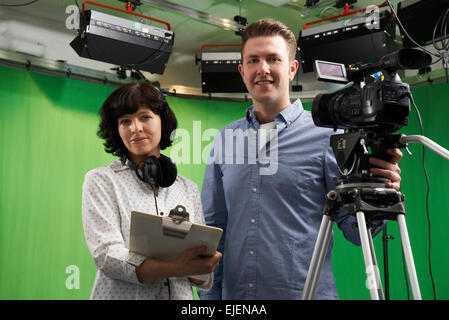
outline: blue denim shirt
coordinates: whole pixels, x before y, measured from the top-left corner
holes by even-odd
[[[217,133],[206,169],[202,191],[202,202],[206,224],[222,228],[224,232],[218,250],[223,253],[223,258],[215,271],[214,285],[209,292],[199,292],[201,299],[300,299],[321,222],[326,193],[335,187],[333,179],[339,174],[330,143],[330,136],[336,133],[331,129],[314,126],[310,111],[305,111],[298,99],[275,117],[276,130],[274,136],[260,152],[257,138],[259,126],[252,107],[248,108],[246,117],[228,125]],[[331,267],[332,238],[315,294],[315,299],[338,299]],[[347,239],[356,244],[360,242],[358,231],[351,228],[356,219],[342,210],[336,222]]]

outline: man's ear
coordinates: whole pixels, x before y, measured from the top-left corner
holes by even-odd
[[[298,71],[299,63],[297,60],[293,60],[290,65],[289,76],[289,81],[292,81],[294,78],[297,71]]]
[[[238,70],[242,78],[244,77],[243,65],[241,64],[238,65]]]

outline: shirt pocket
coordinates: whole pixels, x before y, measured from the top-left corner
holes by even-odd
[[[304,170],[300,167],[295,168],[295,167],[282,164],[278,164],[277,172],[273,175],[262,175],[261,180],[262,188],[266,191],[264,196],[275,198],[277,196],[289,202],[291,201],[296,202],[302,195],[307,194],[310,188],[310,182],[304,174]]]

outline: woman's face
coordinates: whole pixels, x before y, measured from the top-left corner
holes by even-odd
[[[151,111],[148,107],[142,106],[133,114],[126,114],[118,118],[118,128],[119,134],[123,142],[129,153],[129,159],[135,163],[141,160],[143,160],[152,155],[159,157],[160,155],[161,125],[161,120],[159,116]]]

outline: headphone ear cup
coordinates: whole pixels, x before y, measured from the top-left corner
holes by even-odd
[[[170,158],[162,154],[161,154],[159,158],[157,159],[159,164],[160,164],[161,170],[160,170],[163,175],[162,175],[160,180],[159,181],[161,187],[168,187],[172,185],[175,181],[177,176],[177,170],[176,165],[172,162]]]
[[[149,157],[143,161],[142,167],[143,181],[153,186],[159,186],[162,179],[162,169],[157,157],[153,156]]]
[[[137,163],[137,165],[132,165],[132,161],[127,164],[131,168],[135,170],[136,174],[140,180],[153,186],[169,187],[175,182],[177,175],[177,170],[176,165],[172,162],[170,158],[161,154],[159,158],[151,156]],[[138,168],[141,164],[141,169],[142,175],[139,174]]]

